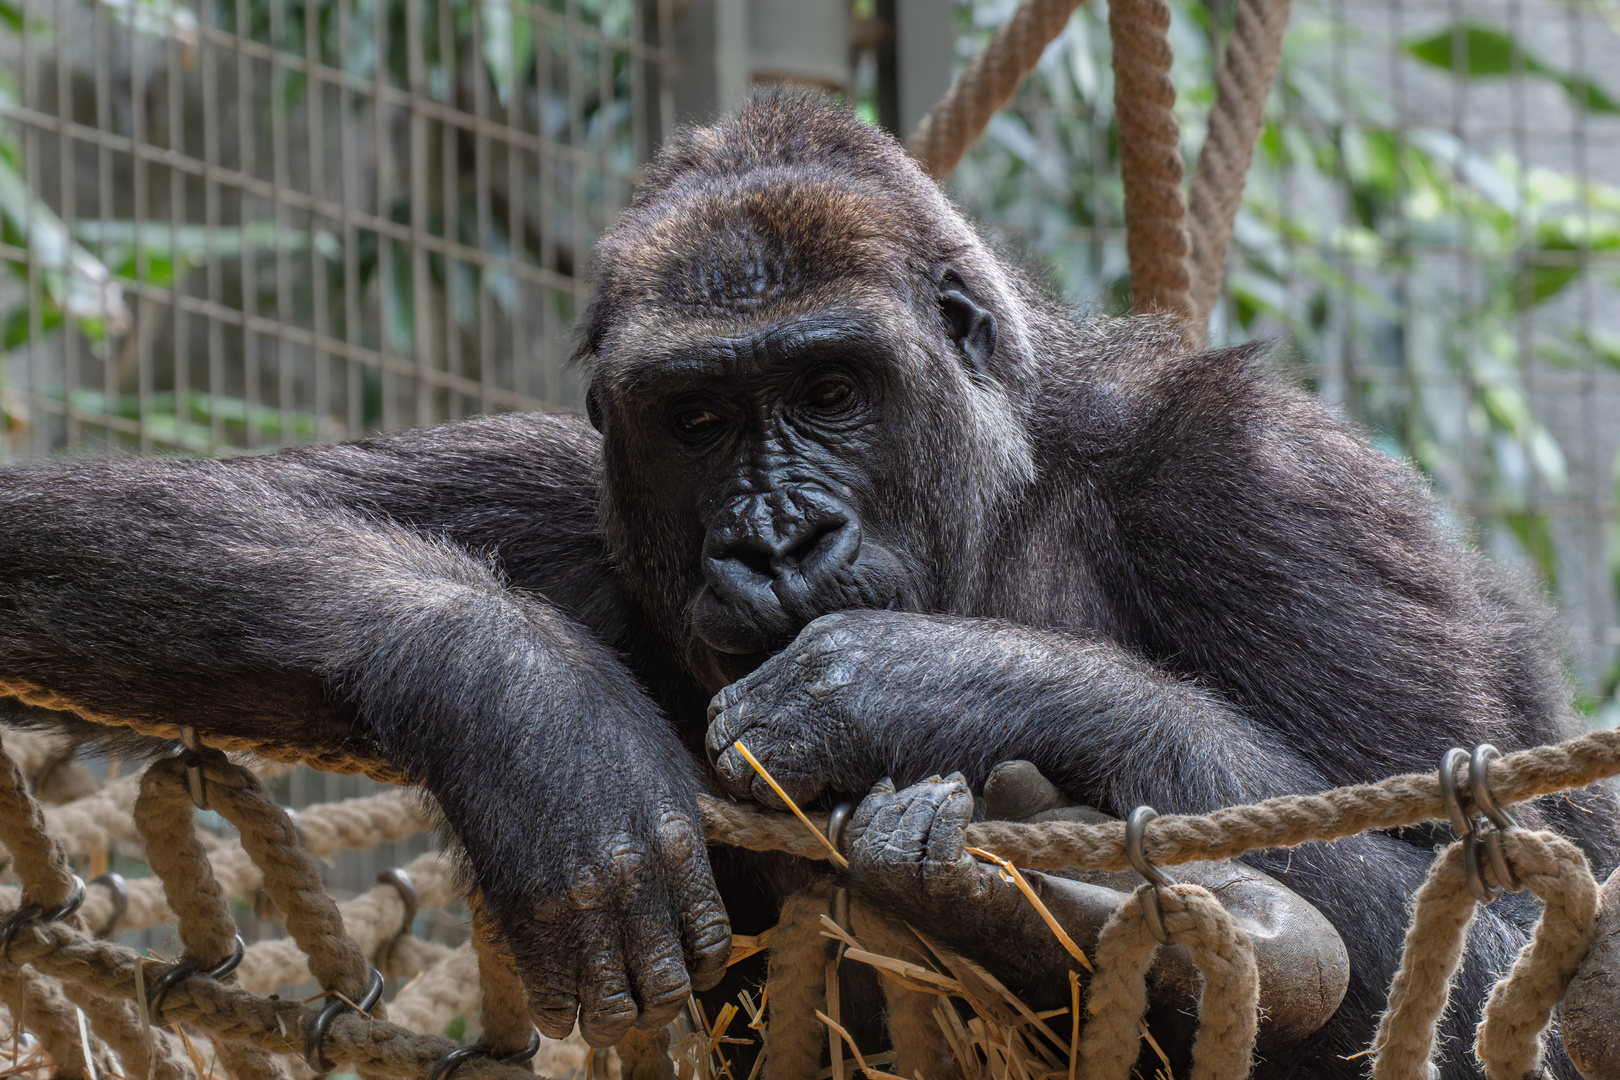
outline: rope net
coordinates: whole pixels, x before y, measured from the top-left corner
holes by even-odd
[[[323,889],[316,859],[406,838],[432,828],[423,797],[405,789],[301,809],[295,820],[269,798],[262,781],[295,762],[398,781],[383,762],[309,759],[293,748],[237,742],[158,761],[140,775],[99,786],[61,763],[48,739],[8,732],[0,765],[0,835],[18,885],[0,887],[0,1003],[10,1030],[8,1075],[164,1080],[298,1080],[339,1069],[370,1077],[490,1080],[542,1074],[625,1080],[738,1080],[725,1056],[745,1028],[765,1040],[748,1080],[841,1080],[858,1073],[879,1080],[1126,1080],[1147,1043],[1169,1080],[1170,1062],[1145,1025],[1147,974],[1162,943],[1183,946],[1201,974],[1194,1080],[1237,1080],[1251,1071],[1261,989],[1253,946],[1234,917],[1202,885],[1142,885],[1108,917],[1087,957],[1023,881],[1019,869],[1122,871],[1132,866],[1127,824],[981,822],[966,829],[969,847],[1019,884],[1072,957],[1070,1008],[1037,1014],[982,967],[829,877],[787,898],[773,930],[733,940],[732,963],[768,952],[766,985],[709,1016],[697,999],[668,1030],[630,1033],[611,1053],[542,1038],[530,1023],[520,980],[473,898],[471,941],[456,949],[412,936],[415,914],[459,898],[458,876],[448,856],[432,851],[389,873],[377,887],[340,905]],[[1587,1077],[1620,1075],[1620,872],[1600,889],[1582,852],[1557,834],[1511,828],[1493,816],[1489,867],[1479,868],[1478,806],[1459,810],[1438,773],[1416,775],[1147,823],[1138,855],[1158,864],[1229,860],[1251,850],[1286,847],[1450,818],[1461,838],[1440,853],[1415,900],[1403,954],[1370,1055],[1376,1080],[1429,1080],[1438,1026],[1481,892],[1522,885],[1544,902],[1532,939],[1487,1000],[1473,1051],[1490,1080],[1536,1075],[1553,1009],[1561,1006],[1565,1049]],[[1110,7],[1134,308],[1177,316],[1200,343],[1218,292],[1236,211],[1287,22],[1289,0],[1238,0],[1209,129],[1186,195],[1163,0],[1114,0]],[[948,174],[1084,0],[1026,0],[907,143],[933,177]],[[1502,806],[1620,775],[1620,733],[1602,732],[1484,762],[1484,785]],[[702,798],[708,842],[827,860],[826,815],[783,814]],[[840,1020],[839,975],[842,964],[863,964],[879,973],[891,1050],[865,1055]],[[106,851],[113,842],[142,846],[151,876],[130,881],[106,874],[85,886],[68,861]],[[287,937],[243,945],[229,906],[264,893],[284,920]],[[155,959],[105,937],[171,923],[184,955]],[[75,709],[34,685],[0,680],[0,693],[43,708]],[[194,804],[209,806],[238,829],[236,841],[196,830]],[[464,1047],[440,1034],[458,1016],[480,1016],[480,1041]],[[275,991],[313,981],[323,991],[311,1000],[284,999]],[[383,977],[407,980],[385,1004]],[[187,729],[163,725],[145,733],[174,738]]]
[[[305,808],[294,818],[269,798],[263,780],[284,766],[207,749],[158,760],[143,772],[45,806],[27,777],[62,786],[48,739],[7,732],[0,768],[0,833],[17,886],[0,886],[0,1002],[10,1026],[8,1074],[161,1080],[273,1080],[339,1069],[369,1076],[507,1078],[530,1075],[735,1080],[726,1055],[741,1036],[764,1036],[754,1075],[779,1080],[850,1076],[1126,1080],[1147,1040],[1145,976],[1163,939],[1186,948],[1202,976],[1192,1076],[1208,1080],[1249,1074],[1261,994],[1252,945],[1233,916],[1201,885],[1142,886],[1108,918],[1089,957],[1048,920],[1074,959],[1072,1008],[1036,1014],[987,971],[829,876],[787,899],[776,927],[761,936],[734,938],[732,962],[768,952],[766,985],[709,1016],[697,1001],[665,1032],[635,1032],[610,1053],[540,1038],[523,1007],[522,984],[473,901],[472,939],[459,949],[415,938],[409,928],[419,909],[447,905],[460,894],[455,868],[444,853],[428,852],[340,906],[322,889],[317,859],[414,835],[433,824],[424,798],[408,788]],[[1620,932],[1620,882],[1599,887],[1581,851],[1559,835],[1511,827],[1496,829],[1487,886],[1522,885],[1544,902],[1533,938],[1487,1000],[1474,1052],[1492,1080],[1535,1075],[1553,1008],[1563,1004],[1565,1048],[1594,1077],[1615,1058],[1620,1004],[1607,943]],[[1247,851],[1324,841],[1456,816],[1438,772],[1191,815],[1163,815],[1145,825],[1141,850],[1158,865],[1230,859]],[[1477,902],[1467,846],[1485,835],[1478,825],[1440,853],[1415,900],[1403,956],[1371,1054],[1378,1080],[1428,1077],[1439,1022]],[[1130,866],[1126,823],[987,822],[967,826],[969,848],[1020,880],[1018,867],[1110,871]],[[1595,732],[1562,744],[1518,752],[1485,763],[1483,781],[1496,806],[1467,806],[1464,817],[1620,775],[1620,732]],[[826,814],[790,815],[704,797],[700,803],[709,842],[827,860]],[[865,1056],[841,1023],[837,978],[841,964],[865,964],[880,976],[892,1049]],[[69,863],[117,842],[142,845],[151,877],[82,884]],[[242,947],[229,903],[252,900],[262,889],[285,921],[287,936]],[[176,960],[146,956],[103,935],[171,923],[184,954]],[[237,828],[238,839],[223,841],[195,828],[197,782],[209,807]],[[481,1018],[480,1042],[464,1048],[440,1034],[458,1015]],[[312,981],[325,991],[309,1001],[283,998],[276,991]],[[407,981],[386,1004],[376,997],[383,976]]]

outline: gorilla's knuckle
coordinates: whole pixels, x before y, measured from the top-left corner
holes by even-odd
[[[683,955],[673,942],[669,948],[661,951],[646,962],[636,980],[636,994],[643,1010],[664,1008],[671,1001],[680,1002],[691,992]]]
[[[691,873],[691,864],[705,855],[702,831],[695,826],[690,816],[683,810],[667,809],[661,813],[657,826],[657,839],[664,861],[674,867],[681,868],[683,873]]]

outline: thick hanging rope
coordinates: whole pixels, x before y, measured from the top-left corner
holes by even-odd
[[[1265,104],[1278,71],[1292,0],[1238,0],[1232,29],[1216,77],[1216,97],[1208,120],[1208,130],[1191,184],[1189,230],[1191,235],[1189,338],[1202,344],[1224,275],[1230,241],[1255,146],[1261,130]]]
[[[929,175],[937,179],[948,175],[966,152],[980,137],[992,116],[1010,100],[1023,80],[1034,68],[1046,46],[1062,32],[1072,13],[1085,0],[1026,0],[994,35],[983,53],[974,60],[908,138],[905,146]]]
[[[1168,37],[1171,16],[1167,0],[1112,0],[1109,9],[1109,26],[1114,55],[1115,103],[1120,161],[1125,193],[1125,213],[1133,311],[1140,313],[1159,312],[1186,320],[1192,316],[1188,257],[1190,249],[1183,189],[1184,170],[1174,109],[1176,93],[1170,77],[1172,58]]]
[[[1182,193],[1184,174],[1174,109],[1175,91],[1170,79],[1169,8],[1162,0],[1124,0],[1111,6],[1109,20],[1114,52],[1115,92],[1134,311],[1167,313],[1184,319],[1191,344],[1202,344],[1221,284],[1234,224],[1269,92],[1278,70],[1292,0],[1240,0],[1216,77],[1216,96],[1188,199]],[[947,175],[982,134],[991,116],[1008,102],[1083,0],[1025,0],[907,140],[907,148],[935,179]]]

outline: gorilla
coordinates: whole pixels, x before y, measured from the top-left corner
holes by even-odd
[[[667,145],[599,252],[597,296],[583,317],[576,361],[589,376],[586,415],[504,415],[231,461],[67,461],[0,472],[0,691],[58,711],[15,707],[26,722],[109,725],[170,740],[185,723],[213,746],[280,746],[419,783],[434,797],[519,965],[541,1030],[611,1044],[633,1026],[656,1027],[724,974],[730,934],[770,926],[783,893],[824,871],[786,857],[706,849],[695,797],[706,788],[779,805],[731,747],[740,738],[798,801],[815,804],[956,771],[976,790],[999,761],[1026,758],[1075,802],[1121,816],[1138,804],[1184,813],[1435,768],[1447,747],[1488,741],[1510,750],[1567,738],[1577,723],[1547,614],[1445,528],[1421,478],[1269,371],[1263,349],[1191,353],[1163,320],[1078,321],[993,250],[892,138],[822,100],[777,92]],[[1246,858],[1296,891],[1338,927],[1351,961],[1350,989],[1336,1016],[1270,1075],[1355,1076],[1397,960],[1408,901],[1448,832],[1437,825]],[[1481,910],[1446,1028],[1444,1077],[1476,1076],[1468,1037],[1490,979],[1511,961],[1533,913],[1516,897]],[[1616,853],[1614,798],[1601,789],[1524,808],[1521,819],[1570,834],[1605,872]]]

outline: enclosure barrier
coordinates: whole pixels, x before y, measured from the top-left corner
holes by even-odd
[[[533,1075],[526,1061],[539,1047],[517,977],[474,902],[474,941],[459,950],[416,940],[408,932],[419,905],[442,906],[458,892],[446,855],[425,854],[341,908],[321,888],[314,857],[399,839],[430,825],[421,797],[406,789],[304,809],[295,818],[271,800],[255,770],[214,750],[191,750],[59,806],[42,807],[11,756],[0,766],[0,834],[22,887],[0,894],[0,970],[17,980],[8,1001],[16,1056],[24,1029],[37,1041],[10,1072],[48,1066],[54,1075],[189,1080],[212,1073],[187,1031],[212,1041],[219,1070],[239,1080],[300,1076],[341,1066],[368,1076],[492,1078]],[[1620,998],[1593,937],[1620,929],[1613,878],[1605,905],[1583,853],[1557,834],[1515,827],[1502,807],[1620,774],[1620,732],[1607,731],[1498,758],[1453,751],[1442,770],[1190,816],[1137,814],[1126,824],[976,822],[965,841],[1021,885],[1019,868],[1148,869],[1448,819],[1462,838],[1441,851],[1417,896],[1403,957],[1373,1049],[1375,1078],[1424,1078],[1476,898],[1520,885],[1545,902],[1532,940],[1487,1000],[1475,1050],[1492,1080],[1533,1075],[1552,1008],[1563,1001],[1565,1046],[1588,1076],[1610,1076],[1620,1055],[1614,1035]],[[1249,1073],[1259,990],[1252,948],[1233,918],[1199,885],[1142,885],[1104,926],[1090,958],[1052,924],[1075,961],[1069,1018],[1031,1012],[986,971],[828,878],[786,900],[778,926],[757,938],[734,938],[732,962],[768,950],[765,1001],[743,997],[751,1027],[764,1033],[767,1080],[815,1080],[827,1046],[838,1077],[860,1070],[870,1077],[1011,1076],[1124,1080],[1137,1060],[1145,1002],[1144,977],[1162,938],[1188,948],[1204,977],[1193,1077],[1234,1080]],[[634,1035],[618,1047],[623,1078],[722,1076],[731,1005],[710,1021],[694,1003],[691,1023],[670,1032]],[[792,816],[703,797],[700,805],[709,842],[827,859],[826,815]],[[839,1024],[837,967],[845,961],[869,964],[881,974],[894,1050],[866,1059]],[[142,841],[153,877],[125,882],[109,874],[86,886],[70,870],[67,857],[102,850],[113,840]],[[242,947],[227,903],[264,891],[285,919],[289,938]],[[97,935],[174,921],[185,956],[177,962],[154,960]],[[238,828],[239,841],[223,841],[193,828],[193,803],[198,797]],[[481,1040],[463,1048],[436,1033],[483,1002]],[[33,772],[43,759],[36,739],[7,734],[7,750]],[[268,992],[312,978],[326,993],[309,1003]],[[385,1007],[377,999],[383,974],[413,978]],[[965,1022],[949,998],[963,1000],[978,1017]],[[1079,971],[1094,971],[1083,996]]]
[[[1202,345],[1219,292],[1232,232],[1269,91],[1278,70],[1292,0],[1236,0],[1233,28],[1222,54],[1206,136],[1186,199],[1168,36],[1170,11],[1167,0],[1114,0],[1108,13],[1115,79],[1115,98],[1133,309],[1172,315],[1184,322],[1190,344]],[[1084,0],[1025,0],[908,138],[906,147],[935,179],[947,175],[984,131],[991,117],[1008,101]]]

